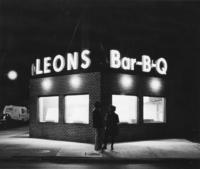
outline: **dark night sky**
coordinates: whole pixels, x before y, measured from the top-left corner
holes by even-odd
[[[157,57],[167,57],[169,65],[169,71],[173,77],[189,75],[196,69],[196,63],[199,53],[200,22],[199,18],[200,14],[200,2],[180,1],[136,1],[120,0],[116,1],[78,0],[74,1],[66,0],[0,0],[0,68],[1,72],[0,81],[1,107],[5,104],[28,104],[28,82],[30,71],[30,64],[35,57],[55,56],[55,54],[60,54],[71,51],[76,51],[82,48],[87,47],[94,49],[107,50],[113,48],[119,49],[125,53],[133,55],[146,54]],[[19,77],[17,81],[13,82],[8,81],[5,75],[9,69],[16,69],[19,73]],[[177,67],[182,68],[176,72]]]

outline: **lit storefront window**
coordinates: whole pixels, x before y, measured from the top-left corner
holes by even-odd
[[[165,122],[165,102],[166,102],[165,98],[159,97],[143,97],[143,113],[144,123],[161,123]]]
[[[89,95],[73,95],[69,96],[65,96],[65,122],[68,123],[81,123],[88,124],[89,122]]]
[[[42,122],[53,122],[57,123],[59,119],[59,105],[58,107],[59,103],[59,97],[57,96],[52,96],[50,97],[40,97],[39,100],[39,121]]]
[[[116,113],[118,114],[120,123],[137,123],[138,101],[138,97],[134,96],[120,95],[112,95],[112,105],[116,106]]]

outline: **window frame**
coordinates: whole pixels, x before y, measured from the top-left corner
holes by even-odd
[[[49,124],[47,123],[52,124],[56,124],[60,123],[60,95],[38,95],[37,98],[37,122],[41,124]],[[40,111],[40,108],[39,105],[40,107],[39,98],[43,97],[43,98],[46,97],[44,98],[51,97],[58,97],[58,122],[51,122],[49,121],[45,122],[41,122],[40,119],[40,113],[39,115]]]
[[[139,123],[140,109],[140,97],[138,95],[130,94],[126,94],[115,93],[111,94],[111,103],[113,106],[113,101],[112,97],[113,95],[126,96],[135,96],[137,99],[137,104],[136,102],[137,108],[136,119],[136,123],[121,122],[120,123],[120,118],[119,121],[119,125],[139,125],[140,121]],[[118,115],[119,117],[119,114]]]
[[[146,125],[163,124],[166,124],[167,122],[166,106],[167,98],[166,96],[162,96],[148,95],[142,95],[141,101],[142,101],[141,105],[142,103],[142,123]],[[144,97],[149,97],[160,98],[164,98],[164,121],[162,122],[159,121],[155,122],[145,122],[144,115]]]
[[[63,112],[63,123],[69,125],[75,125],[73,124],[77,125],[75,124],[82,125],[89,125],[90,123],[90,106],[91,98],[89,93],[72,93],[74,94],[70,93],[69,94],[65,94],[63,98],[63,103],[64,107]],[[80,96],[81,95],[88,95],[89,96],[89,100],[87,101],[89,101],[88,106],[88,123],[78,123],[80,122],[72,123],[66,122],[66,112],[67,108],[65,103],[66,101],[65,100],[67,96]]]

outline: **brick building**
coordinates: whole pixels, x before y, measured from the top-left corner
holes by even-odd
[[[30,133],[31,137],[36,137],[83,142],[94,142],[94,132],[92,126],[92,114],[93,106],[96,101],[102,102],[103,108],[102,113],[105,115],[110,105],[115,105],[117,109],[116,111],[120,119],[120,133],[117,141],[123,141],[148,138],[157,137],[165,137],[168,132],[167,125],[170,121],[168,117],[168,106],[170,102],[167,97],[167,62],[163,57],[163,63],[156,67],[152,65],[148,62],[138,57],[135,61],[134,69],[128,70],[130,58],[126,57],[122,65],[122,55],[120,55],[121,61],[121,66],[115,67],[117,64],[116,60],[117,56],[113,54],[110,49],[110,54],[108,58],[109,62],[102,67],[93,61],[89,51],[87,56],[88,60],[84,64],[86,65],[85,70],[81,70],[81,62],[77,65],[74,63],[77,61],[76,54],[66,55],[68,64],[64,64],[64,57],[60,57],[58,64],[54,64],[57,57],[53,58],[37,60],[33,65],[32,70],[32,78],[30,81],[30,110],[31,114]],[[71,68],[66,70],[67,66]],[[121,53],[115,49],[119,54]]]

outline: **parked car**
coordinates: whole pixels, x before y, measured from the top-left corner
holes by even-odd
[[[25,122],[29,120],[29,114],[26,107],[21,106],[7,105],[4,107],[3,114],[3,118],[8,121],[11,120],[23,121]]]

